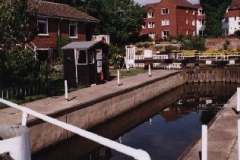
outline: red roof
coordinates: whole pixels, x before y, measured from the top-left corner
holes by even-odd
[[[186,0],[168,0],[170,1],[176,5],[177,6],[191,8],[196,8],[194,5]]]
[[[37,11],[38,15],[43,16],[45,16],[55,18],[64,18],[72,20],[81,21],[86,21],[99,22],[99,20],[81,11],[77,10],[77,9],[66,4],[57,3],[45,1],[39,0],[29,0],[28,3],[28,9],[30,10],[35,6],[37,5]]]
[[[158,2],[154,3],[151,3],[147,4],[144,6],[146,10],[149,10],[151,8],[155,9],[155,7],[160,3]]]
[[[240,9],[240,0],[232,0],[232,2],[230,6],[229,5],[229,9]]]

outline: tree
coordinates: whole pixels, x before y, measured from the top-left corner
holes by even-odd
[[[27,36],[32,15],[33,16],[35,16],[35,10],[34,12],[35,7],[34,6],[30,12],[28,9],[28,0],[0,0],[0,11],[1,9],[0,16],[0,26],[1,30],[0,31],[0,43],[3,44],[5,49],[10,49],[16,47],[17,42],[18,43],[24,42],[27,40]]]
[[[18,83],[23,82],[28,80],[32,80],[33,78],[37,78],[39,75],[39,63],[34,57],[31,51],[23,49],[24,48],[15,48],[7,51],[7,57],[6,55],[7,60],[6,62],[7,72],[5,76],[8,80],[8,85],[10,81],[12,82],[16,82]]]
[[[206,18],[206,28],[205,30],[208,37],[217,37],[221,35],[222,35],[222,20],[224,16],[225,12],[226,14],[227,7],[231,4],[232,0],[200,0],[200,3],[202,7],[205,12]]]
[[[99,19],[101,23],[97,26],[96,30],[96,34],[105,34],[110,35],[110,39],[112,44],[117,46],[121,46],[127,43],[128,43],[129,37],[133,34],[131,33],[139,32],[139,27],[144,23],[143,18],[145,12],[144,8],[137,4],[132,0],[85,0],[85,2],[83,5],[79,5],[78,8]]]

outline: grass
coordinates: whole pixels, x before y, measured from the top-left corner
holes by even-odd
[[[134,76],[139,74],[148,72],[148,70],[140,69],[142,68],[130,68],[130,70],[128,71],[125,69],[120,69],[120,76],[123,77],[130,76]],[[109,72],[110,70],[110,75],[113,77],[117,77],[117,69],[110,69]]]
[[[62,79],[57,79],[50,81],[49,82],[49,87],[48,92],[42,94],[34,95],[24,96],[20,97],[16,97],[8,99],[7,100],[17,104],[21,104],[37,100],[42,99],[53,96],[58,96],[63,95],[65,91],[64,84],[64,80]],[[85,88],[90,86],[86,85],[83,85],[81,84],[77,86],[70,86],[68,90],[70,92],[80,89]],[[0,109],[1,109],[9,107],[5,105],[1,103],[0,103]]]

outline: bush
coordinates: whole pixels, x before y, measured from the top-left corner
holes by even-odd
[[[195,36],[197,37],[191,37],[183,38],[181,41],[182,44],[181,49],[188,50],[195,50],[204,51],[206,50],[205,43],[205,39]]]
[[[37,78],[39,77],[40,70],[39,69],[39,61],[35,58],[33,53],[31,51],[19,48],[20,49],[14,49],[7,51],[6,56],[6,67],[7,71],[5,77],[6,79],[7,77],[10,81],[19,82],[17,83],[22,82]]]

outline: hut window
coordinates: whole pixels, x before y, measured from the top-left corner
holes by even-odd
[[[86,64],[87,62],[87,55],[86,50],[80,50],[78,56],[78,64]]]
[[[89,55],[89,62],[90,64],[94,64],[95,63],[94,52],[90,52]]]
[[[78,34],[77,23],[73,24],[70,24],[69,27],[69,32],[70,38],[77,38],[78,36]]]

